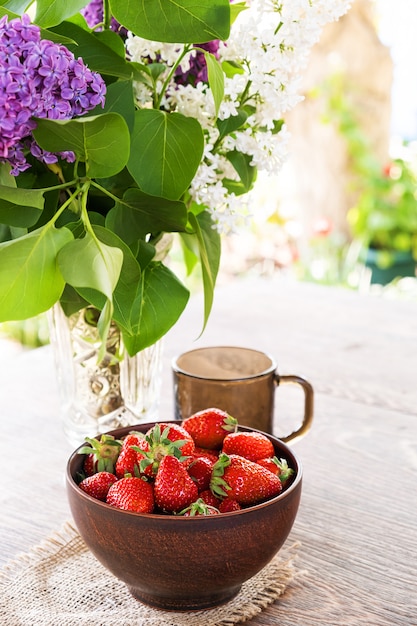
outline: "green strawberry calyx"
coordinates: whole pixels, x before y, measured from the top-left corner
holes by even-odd
[[[114,471],[114,466],[120,451],[122,445],[121,441],[117,440],[114,436],[103,434],[100,439],[87,437],[85,439],[88,445],[81,447],[78,452],[80,454],[92,454],[97,464],[97,471],[107,471],[113,473]]]
[[[149,446],[149,450],[145,451],[137,446],[132,446],[133,450],[141,453],[144,458],[140,461],[139,470],[143,474],[148,466],[152,466],[152,473],[156,474],[161,460],[164,456],[169,455],[176,457],[181,462],[189,458],[182,455],[181,448],[188,441],[182,440],[171,441],[168,436],[170,430],[167,426],[161,431],[160,425],[156,423],[151,433],[147,434],[145,438]]]
[[[272,461],[276,464],[280,471],[279,472],[279,477],[282,483],[294,474],[294,470],[288,466],[288,464],[287,460],[283,458],[279,459],[276,456],[272,458]]]
[[[219,510],[215,507],[206,503],[202,498],[199,498],[189,506],[184,509],[177,514],[181,516],[188,515],[186,516],[209,515],[218,514]]]
[[[226,418],[224,418],[224,423],[223,421],[222,427],[225,431],[230,432],[236,432],[238,427],[238,420],[230,415],[228,414]]]
[[[231,489],[227,482],[223,478],[225,469],[231,464],[230,457],[225,453],[221,453],[218,459],[214,465],[212,469],[212,473],[210,483],[210,489],[214,495],[218,497],[223,498],[227,496],[227,491]]]

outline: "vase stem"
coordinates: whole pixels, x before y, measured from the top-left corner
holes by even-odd
[[[64,430],[67,438],[72,445],[78,445],[83,442],[86,436],[93,436],[119,427],[154,421],[158,419],[162,367],[162,340],[131,357],[124,350],[121,334],[116,325],[112,323],[106,343],[105,357],[98,363],[98,355],[101,342],[96,324],[98,312],[92,307],[88,307],[68,317],[64,313],[61,306],[57,303],[48,313],[50,340],[55,359],[58,386],[61,399],[61,411]]]

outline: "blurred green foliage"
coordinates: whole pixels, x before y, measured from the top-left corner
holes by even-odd
[[[3,336],[15,341],[28,348],[33,348],[40,347],[49,343],[49,334],[46,314],[42,314],[22,321],[11,321],[0,324],[0,336]]]

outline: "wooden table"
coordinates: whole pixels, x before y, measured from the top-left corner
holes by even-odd
[[[299,541],[297,568],[303,572],[287,590],[284,597],[248,623],[261,625],[300,626],[359,626],[417,625],[417,302],[388,300],[370,295],[307,284],[298,284],[281,278],[265,279],[239,279],[218,289],[213,313],[204,335],[195,342],[201,328],[202,300],[195,296],[182,319],[166,338],[161,419],[173,418],[170,361],[177,353],[201,345],[242,345],[265,350],[277,356],[280,372],[305,376],[315,387],[315,416],[313,428],[305,438],[293,445],[302,462],[305,474],[301,506],[289,542]],[[1,446],[3,481],[0,493],[0,563],[38,543],[70,517],[64,489],[65,461],[71,449],[62,436],[52,358],[49,347],[20,354],[0,366]],[[287,386],[277,391],[278,434],[284,434],[287,422],[297,418],[302,403],[294,388]]]

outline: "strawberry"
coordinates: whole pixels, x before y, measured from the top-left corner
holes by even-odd
[[[157,423],[161,433],[161,439],[165,438],[172,442],[176,442],[179,446],[181,450],[181,454],[184,456],[188,456],[193,454],[195,447],[195,442],[188,432],[179,424],[171,423],[162,423]],[[154,432],[155,428],[154,426],[147,434],[149,436]]]
[[[86,455],[83,464],[83,469],[85,476],[90,476],[97,472],[102,471],[114,472],[115,463],[121,447],[121,442],[110,435],[103,434],[100,439],[86,437],[86,442],[90,445],[81,447],[78,453]]]
[[[204,448],[196,446],[195,447],[194,452],[192,456],[195,458],[203,457],[207,458],[211,461],[215,462],[218,460],[219,454],[219,450],[217,450],[211,449],[211,450]]]
[[[234,511],[241,510],[242,507],[240,505],[236,500],[228,497],[226,497],[219,505],[219,511],[222,513],[232,512]]]
[[[209,488],[212,471],[214,465],[214,461],[212,461],[205,457],[198,457],[193,460],[187,468],[189,474],[197,486],[199,492],[200,492]]]
[[[102,501],[106,501],[107,494],[112,484],[113,484],[117,481],[117,477],[112,473],[105,471],[101,471],[85,478],[79,483],[79,487],[85,492],[92,497]]]
[[[159,423],[158,421],[146,434],[145,440],[148,445],[148,449],[144,451],[144,446],[133,446],[134,450],[139,453],[141,459],[139,468],[141,473],[148,475],[156,476],[160,462],[165,455],[172,455],[178,458],[182,462],[187,464],[191,461],[195,446],[191,436],[178,424]]]
[[[132,431],[122,439],[122,444],[121,451],[134,445],[138,446],[142,449],[147,450],[149,449],[149,445],[146,441],[145,435],[143,433],[137,432]]]
[[[123,478],[127,474],[138,476],[139,474],[139,465],[138,454],[132,447],[127,447],[121,451],[115,465],[115,473],[118,478]]]
[[[235,432],[237,428],[237,420],[221,409],[215,408],[209,408],[198,412],[183,420],[182,425],[185,430],[192,436],[196,446],[208,449],[220,449],[227,433]]]
[[[225,454],[236,454],[252,461],[256,461],[260,459],[274,456],[275,452],[273,445],[266,435],[258,432],[236,432],[227,435],[224,440],[222,450]]]
[[[207,505],[217,508],[219,508],[221,501],[222,500],[218,498],[214,495],[210,489],[206,489],[208,490],[204,490],[199,493],[199,498],[203,500]]]
[[[120,509],[142,513],[152,513],[154,509],[154,496],[153,485],[142,478],[131,476],[127,476],[114,483],[110,488],[107,495],[106,502],[111,505]]]
[[[269,458],[264,458],[256,460],[256,463],[267,469],[277,476],[279,476],[280,472],[280,470],[278,466],[275,462],[273,457],[267,457]]]
[[[294,473],[294,470],[288,466],[287,460],[283,458],[279,459],[275,456],[273,457],[265,458],[257,460],[256,463],[264,467],[279,477],[281,481],[283,487],[287,486],[290,478]]]
[[[219,509],[213,506],[206,504],[203,499],[199,499],[194,502],[188,507],[179,513],[179,515],[186,516],[202,516],[217,515],[220,513]]]
[[[122,441],[122,445],[121,450],[115,465],[115,472],[118,478],[122,478],[127,474],[138,476],[140,473],[139,468],[140,462],[144,457],[144,453],[138,452],[138,448],[144,451],[149,450],[149,445],[145,439],[144,435],[140,433],[129,433]]]
[[[154,484],[155,500],[158,507],[163,511],[169,513],[177,513],[188,506],[198,498],[198,490],[196,485],[179,459],[171,455],[165,455],[160,461]]]
[[[252,505],[261,502],[279,494],[282,490],[281,480],[268,470],[254,462],[234,454],[229,455],[222,453],[213,468],[212,477],[210,487],[214,494],[220,497],[228,497],[234,499],[241,505]]]

